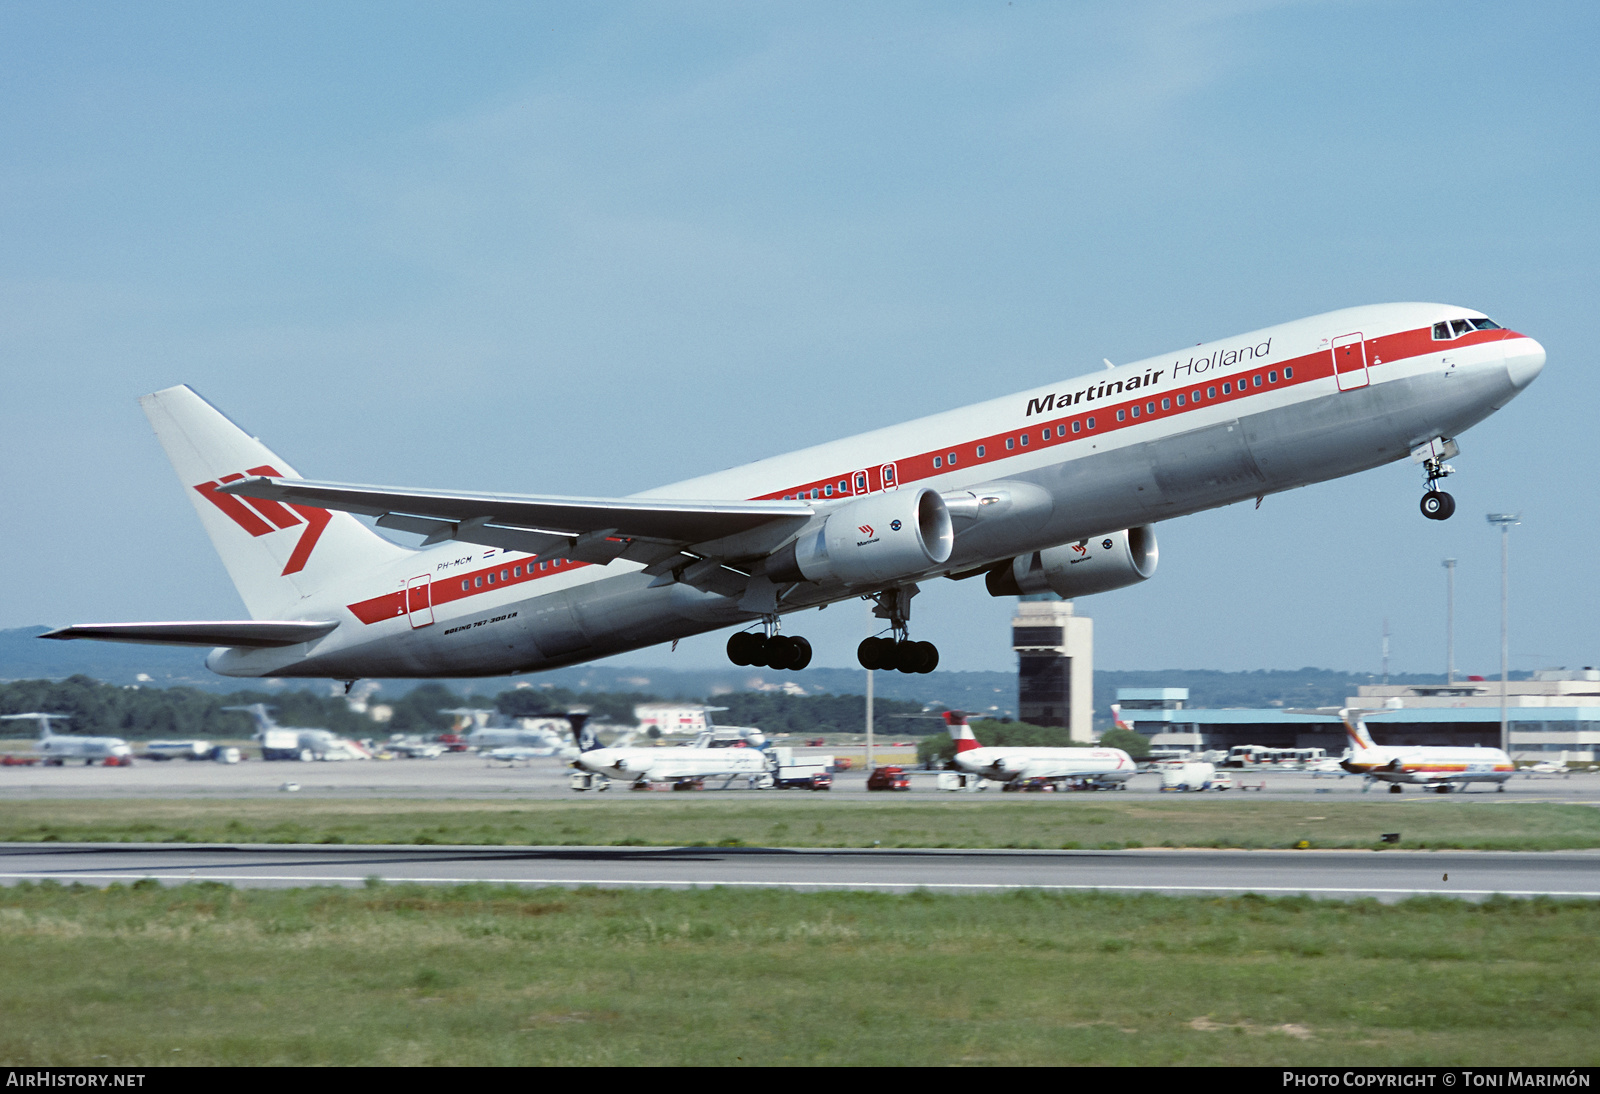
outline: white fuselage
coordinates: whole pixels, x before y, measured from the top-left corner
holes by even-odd
[[[114,758],[122,759],[131,756],[131,748],[123,739],[111,737],[93,737],[51,734],[38,739],[35,746],[36,752],[47,759],[83,759],[88,760]]]
[[[623,780],[658,782],[709,777],[748,775],[753,776],[768,772],[771,767],[767,754],[755,748],[710,748],[682,746],[651,748],[601,748],[580,753],[574,761],[575,766],[589,772]]]
[[[1152,358],[645,492],[643,499],[805,499],[821,522],[838,503],[911,486],[932,488],[951,501],[957,517],[953,553],[936,567],[896,578],[907,582],[974,570],[1019,555],[1350,474],[1402,458],[1432,438],[1456,436],[1512,399],[1543,367],[1544,349],[1525,336],[1496,328],[1442,341],[1429,334],[1432,323],[1480,313],[1436,304],[1392,304],[1347,309]],[[761,618],[738,598],[650,577],[637,562],[547,562],[516,552],[449,541],[370,568],[359,580],[308,592],[294,610],[300,620],[339,620],[332,634],[287,648],[214,650],[207,665],[223,675],[356,677],[476,676],[544,669],[636,649]],[[807,581],[788,591],[777,610],[786,612],[859,596],[863,590],[831,581]],[[974,491],[1001,491],[1008,503],[963,511],[953,504]]]
[[[962,770],[999,782],[1023,781],[1036,778],[1055,779],[1090,778],[1102,782],[1123,782],[1137,774],[1137,766],[1127,752],[1112,748],[1065,748],[1026,746],[987,746],[956,753],[953,761]]]

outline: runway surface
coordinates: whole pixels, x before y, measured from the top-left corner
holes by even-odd
[[[1332,898],[1372,897],[1387,902],[1430,893],[1479,900],[1495,894],[1600,899],[1600,851],[1554,852],[1080,851],[964,851],[567,847],[486,847],[107,844],[0,844],[0,884],[49,879],[100,886],[152,878],[168,884],[213,880],[240,887],[357,886],[376,878],[391,883],[449,884],[487,882],[530,886],[707,888],[716,886],[832,890],[979,892],[1015,889],[1141,891],[1181,894],[1307,895]]]

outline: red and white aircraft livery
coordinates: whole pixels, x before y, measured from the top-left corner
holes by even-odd
[[[1345,771],[1390,784],[1390,793],[1402,793],[1402,784],[1416,785],[1443,793],[1465,789],[1470,782],[1495,782],[1500,792],[1515,772],[1514,764],[1505,752],[1494,747],[1418,746],[1382,747],[1375,745],[1358,709],[1342,708],[1339,713],[1351,742],[1351,750],[1339,763]]]
[[[1085,747],[983,746],[976,740],[963,712],[951,710],[944,715],[956,748],[954,763],[960,769],[997,782],[1020,784],[1037,778],[1060,783],[1073,781],[1097,787],[1124,789],[1126,781],[1138,773],[1137,765],[1125,751],[1113,748]]]
[[[996,597],[1050,591],[1072,598],[1144,581],[1157,566],[1153,522],[1349,474],[1411,456],[1425,472],[1424,515],[1445,520],[1455,505],[1437,486],[1462,432],[1514,398],[1544,367],[1544,348],[1468,309],[1436,304],[1387,304],[1339,311],[1207,344],[619,499],[465,493],[310,481],[184,385],[146,396],[141,402],[249,612],[249,620],[76,625],[44,636],[211,646],[208,666],[226,676],[326,678],[479,676],[541,670],[734,626],[751,628],[729,640],[730,657],[740,663],[799,670],[812,656],[806,639],[779,633],[786,613],[862,596],[875,600],[889,637],[865,640],[857,654],[865,666],[930,672],[938,650],[909,636],[910,600],[928,579],[983,576]],[[355,519],[425,536],[418,549],[397,545]]]

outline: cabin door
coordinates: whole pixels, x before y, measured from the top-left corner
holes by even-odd
[[[1338,336],[1332,340],[1332,350],[1333,366],[1339,390],[1344,391],[1367,386],[1369,382],[1368,368],[1365,353],[1365,343],[1362,333],[1356,332]]]
[[[434,618],[431,601],[431,575],[424,575],[407,580],[405,593],[407,612],[411,627],[415,629],[434,624]]]

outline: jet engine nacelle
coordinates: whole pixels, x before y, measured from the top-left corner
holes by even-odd
[[[1146,580],[1156,571],[1158,551],[1154,528],[1146,525],[1017,557],[1010,563],[989,572],[986,583],[991,596],[1008,596],[1052,592],[1069,599],[1124,587]]]
[[[839,582],[848,585],[877,585],[919,573],[948,561],[954,547],[953,520],[940,494],[925,487],[870,495],[838,506],[829,513],[820,529],[808,532],[773,557],[764,570],[773,581]]]

